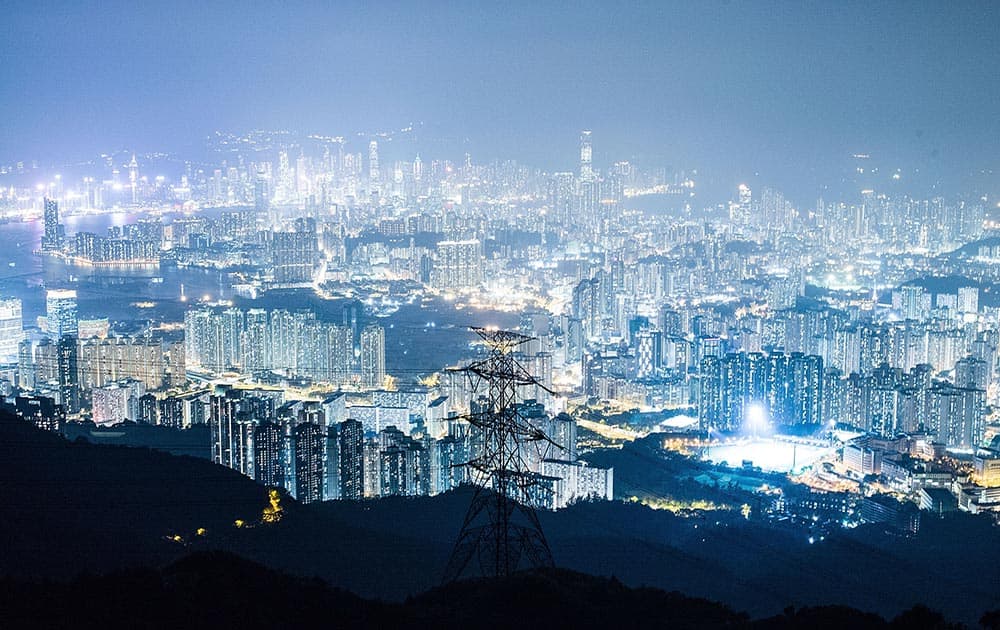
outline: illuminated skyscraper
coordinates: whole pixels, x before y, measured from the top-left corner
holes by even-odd
[[[369,145],[369,187],[371,195],[378,195],[380,190],[380,175],[378,149],[377,141],[372,140]]]
[[[133,152],[131,160],[128,166],[131,197],[131,205],[138,205],[138,166],[135,154]]]
[[[362,385],[366,387],[380,387],[385,377],[385,331],[381,326],[369,325],[362,330],[360,338],[360,368]]]
[[[591,130],[585,130],[581,132],[580,145],[580,180],[587,181],[593,180],[594,176],[592,165],[592,155]]]
[[[580,175],[578,197],[579,211],[582,217],[592,220],[596,218],[600,194],[600,184],[592,165],[592,156],[591,133],[588,129],[581,132],[580,149]]]
[[[52,338],[56,340],[67,335],[77,336],[78,332],[77,299],[77,294],[75,290],[53,289],[46,292],[46,319],[47,331]]]
[[[19,345],[24,338],[22,316],[22,305],[21,300],[14,298],[9,299],[0,299],[0,364],[12,364],[17,362]]]
[[[295,426],[292,435],[295,447],[291,451],[294,457],[295,477],[294,497],[301,503],[323,501],[324,468],[325,452],[326,445],[325,432],[320,424],[309,422],[304,422]]]
[[[254,429],[254,479],[261,484],[277,487],[282,486],[284,482],[282,458],[284,434],[281,426],[273,422],[266,421],[257,425]]]
[[[413,165],[413,177],[414,181],[419,182],[423,179],[423,164],[419,154],[415,158]]]
[[[244,355],[243,366],[247,371],[256,372],[264,369],[269,364],[267,336],[268,328],[268,312],[262,309],[251,309],[246,312],[245,322],[246,326],[242,334]]]
[[[339,424],[338,436],[339,448],[339,468],[340,498],[350,500],[358,500],[364,497],[364,432],[362,423],[356,420],[347,420]]]
[[[67,414],[74,414],[80,411],[80,391],[78,380],[77,340],[75,336],[69,335],[61,336],[56,347],[57,355],[57,373],[61,403]]]
[[[55,200],[46,198],[44,201],[44,232],[41,241],[41,249],[44,251],[54,251],[59,249],[62,244],[62,229],[59,223],[58,203]]]

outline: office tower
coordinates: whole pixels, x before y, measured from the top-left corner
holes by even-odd
[[[275,197],[278,202],[288,202],[294,200],[296,195],[295,178],[294,172],[290,165],[289,158],[287,151],[283,150],[279,152],[278,161],[278,183]]]
[[[60,395],[60,402],[68,416],[80,412],[80,390],[78,382],[78,343],[75,336],[65,335],[60,337],[56,345],[57,376]]]
[[[54,251],[60,249],[62,245],[62,228],[59,222],[58,202],[54,200],[46,198],[44,200],[44,213],[43,217],[44,225],[44,230],[41,242],[41,249],[44,251]]]
[[[385,331],[381,326],[369,325],[362,330],[360,338],[360,361],[361,383],[363,387],[381,387],[385,377]]]
[[[592,165],[592,154],[591,133],[588,129],[581,132],[580,143],[580,173],[578,191],[578,211],[581,219],[592,221],[599,218],[597,213],[600,200],[600,183]]]
[[[420,182],[423,177],[423,163],[421,159],[419,154],[417,154],[414,160],[412,167],[412,177],[415,182]]]
[[[52,339],[57,340],[66,335],[78,336],[77,295],[76,290],[57,289],[47,290],[46,299],[46,320],[47,332]]]
[[[435,288],[443,290],[460,290],[475,287],[483,281],[482,264],[482,248],[479,240],[473,239],[461,241],[442,241],[438,242],[432,275],[432,284]]]
[[[22,315],[22,305],[21,300],[14,298],[0,300],[0,365],[14,364],[18,362],[19,346],[24,338]]]
[[[340,423],[338,431],[339,457],[339,473],[340,495],[342,499],[359,500],[365,496],[364,430],[361,422],[350,419]]]

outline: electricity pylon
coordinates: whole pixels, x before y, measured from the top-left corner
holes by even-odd
[[[464,464],[471,468],[476,490],[445,572],[444,582],[454,581],[465,574],[474,556],[478,558],[480,576],[507,577],[521,568],[553,566],[553,559],[532,503],[534,499],[533,491],[541,490],[536,474],[528,470],[523,454],[524,445],[541,442],[555,443],[521,414],[517,397],[518,387],[543,386],[517,362],[514,350],[532,338],[515,332],[472,328],[485,343],[489,353],[488,357],[461,369],[468,375],[473,395],[486,384],[485,402],[464,418],[480,432],[482,443],[479,455]]]

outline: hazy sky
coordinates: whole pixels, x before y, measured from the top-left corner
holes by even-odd
[[[579,129],[593,128],[597,164],[634,157],[646,163],[698,168],[726,186],[759,173],[761,178],[804,196],[840,174],[852,152],[870,152],[885,167],[915,169],[955,186],[974,169],[1000,167],[1000,2],[789,2],[516,3],[270,2],[264,3],[213,1],[156,3],[134,2],[6,2],[0,10],[0,161],[34,158],[66,161],[125,146],[143,151],[197,146],[214,129],[289,128],[321,134],[399,128],[411,121],[425,121],[427,132],[456,139],[456,159],[467,147],[477,159],[514,157],[548,169],[574,169]]]

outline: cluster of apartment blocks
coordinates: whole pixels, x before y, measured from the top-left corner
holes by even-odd
[[[82,337],[64,336],[56,340],[45,337],[38,339],[26,339],[20,342],[16,384],[22,395],[50,398],[61,406],[64,414],[73,416],[87,408],[91,408],[93,420],[99,424],[113,424],[122,420],[138,418],[138,401],[149,391],[161,391],[185,386],[187,382],[183,342],[152,336]]]
[[[359,385],[365,387],[380,387],[386,375],[385,362],[385,332],[381,326],[369,325],[358,330],[356,319],[341,325],[321,321],[313,311],[305,310],[298,311],[253,309],[245,310],[230,308],[193,308],[185,313],[185,355],[188,368],[213,373],[233,371],[260,376],[277,373],[340,385]]]
[[[373,391],[363,395],[338,392],[322,400],[284,400],[283,391],[264,389],[241,389],[220,385],[211,391],[183,399],[188,413],[196,413],[210,427],[213,460],[267,485],[282,487],[300,501],[434,495],[467,483],[481,483],[466,464],[481,452],[481,433],[474,427],[448,410],[448,397],[436,396],[430,391]],[[521,456],[536,482],[529,500],[540,508],[558,509],[580,499],[613,499],[613,470],[588,466],[577,457],[575,420],[565,414],[550,416],[541,404],[531,400],[519,404],[520,413],[553,439],[554,444],[525,446]]]

